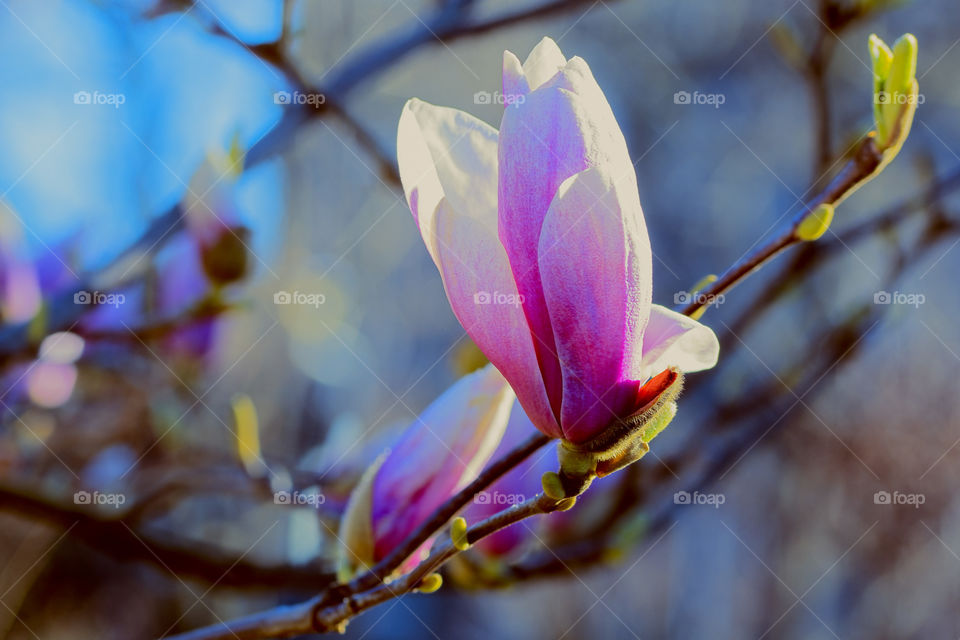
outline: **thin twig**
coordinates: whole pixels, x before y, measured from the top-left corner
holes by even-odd
[[[69,504],[40,495],[26,487],[0,485],[0,511],[26,517],[65,529],[70,528],[70,536],[88,547],[105,553],[115,560],[148,561],[162,570],[223,586],[255,586],[266,589],[281,588],[313,589],[325,574],[318,565],[285,566],[256,564],[244,558],[228,554],[201,541],[180,539],[168,532],[144,530],[124,512],[111,513],[80,505]]]
[[[725,293],[785,249],[803,241],[796,233],[801,223],[810,212],[822,204],[838,204],[872,176],[881,165],[882,155],[875,145],[873,137],[869,136],[863,140],[850,160],[839,173],[820,194],[805,204],[780,233],[728,269],[715,281],[698,293],[694,301],[682,309],[681,313],[690,316],[708,304],[712,298]]]

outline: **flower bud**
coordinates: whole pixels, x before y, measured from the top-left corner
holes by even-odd
[[[242,157],[234,146],[229,154],[211,153],[192,177],[183,202],[186,224],[190,234],[196,241],[205,273],[213,283],[223,285],[242,279],[248,270],[248,255],[249,231],[241,224],[235,193],[235,183],[242,169]]]
[[[440,589],[443,583],[443,580],[441,575],[437,573],[431,573],[424,577],[416,590],[420,593],[426,594],[433,593]]]
[[[515,397],[509,385],[491,364],[483,369],[462,378],[439,397],[406,429],[392,449],[380,457],[367,471],[351,495],[340,529],[341,547],[340,578],[344,579],[379,562],[429,518],[438,507],[475,478],[487,463],[503,436]],[[400,568],[401,572],[409,571],[424,558],[432,541],[427,541]]]
[[[464,551],[470,547],[468,539],[467,541],[468,526],[464,517],[456,517],[451,524],[451,536],[453,544],[459,551]]]
[[[834,216],[834,206],[825,203],[820,205],[806,215],[796,229],[796,235],[800,240],[807,241],[813,241],[818,239],[828,230]]]

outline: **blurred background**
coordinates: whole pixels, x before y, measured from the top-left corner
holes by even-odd
[[[475,550],[451,568],[437,595],[404,597],[358,617],[346,632],[352,638],[954,638],[960,634],[960,524],[957,377],[960,343],[956,274],[960,264],[960,82],[960,32],[953,1],[810,0],[734,1],[278,0],[5,0],[0,5],[0,600],[0,638],[155,638],[311,595],[330,581],[338,513],[360,473],[402,427],[455,379],[483,362],[454,317],[401,194],[395,168],[395,133],[401,106],[411,97],[464,109],[498,126],[501,55],[506,48],[523,58],[544,35],[587,60],[618,118],[634,160],[654,252],[654,301],[673,306],[704,274],[720,272],[782,224],[836,171],[871,125],[872,83],[866,37],[918,36],[920,104],[910,137],[894,164],[840,207],[831,232],[769,264],[704,315],[723,341],[719,368],[690,378],[679,415],[643,462],[599,483],[576,510],[523,530],[528,543],[504,557]]]

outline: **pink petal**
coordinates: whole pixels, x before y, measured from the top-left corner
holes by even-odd
[[[503,94],[509,96],[524,96],[529,93],[530,89],[527,83],[522,66],[518,58],[511,51],[505,51],[503,62],[502,80]]]
[[[616,180],[601,169],[593,168],[570,178],[561,185],[545,219],[539,245],[539,263],[546,301],[562,366],[563,388],[561,423],[565,437],[574,442],[586,440],[610,424],[615,418],[630,415],[640,382],[633,374],[640,368],[644,331],[650,311],[652,292],[652,266],[650,245],[636,189]]]
[[[500,134],[499,233],[507,252],[519,292],[525,296],[524,310],[532,332],[538,361],[554,413],[559,416],[563,384],[555,344],[536,255],[544,217],[561,183],[568,178],[592,166],[605,166],[614,179],[623,182],[624,189],[636,193],[635,177],[623,137],[608,104],[585,62],[575,57],[551,78],[513,106],[505,110]],[[528,77],[544,74],[553,58],[547,45],[538,62],[528,61],[534,71],[524,70]]]
[[[514,399],[513,393],[497,370],[489,365],[485,368],[462,378],[439,397],[411,424],[380,467],[373,484],[372,517],[376,561],[383,557],[432,514],[434,510],[457,491],[475,478],[486,464],[502,438]]]
[[[464,112],[410,100],[404,110],[398,133],[398,153],[401,177],[411,209],[418,222],[424,242],[440,271],[451,306],[466,331],[515,389],[527,411],[537,418],[539,427],[549,434],[560,436],[559,426],[547,402],[530,332],[522,307],[515,304],[477,304],[483,294],[517,299],[517,291],[505,252],[497,236],[497,131]]]
[[[464,328],[478,346],[510,383],[523,406],[541,431],[553,437],[561,437],[560,428],[548,401],[523,308],[505,252],[494,230],[480,221],[458,214],[445,199],[437,210],[437,248],[441,274],[452,309]]]
[[[686,316],[659,305],[652,305],[648,324],[643,336],[643,352],[640,377],[652,376],[670,367],[676,368],[686,373],[710,369],[716,365],[719,352],[719,344],[716,336],[710,328]]]

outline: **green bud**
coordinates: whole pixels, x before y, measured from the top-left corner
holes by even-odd
[[[462,517],[456,517],[451,524],[451,536],[454,547],[460,551],[464,551],[468,549],[470,545],[467,539],[468,526],[466,520]]]
[[[556,506],[556,511],[566,511],[570,509],[575,505],[577,498],[575,497],[569,497],[571,498],[566,498],[559,501]]]
[[[441,575],[437,573],[431,573],[424,577],[417,588],[417,591],[421,593],[427,594],[436,592],[442,586],[443,580]]]
[[[700,291],[717,280],[717,276],[714,274],[709,274],[705,276],[692,287],[690,293],[696,293]]]
[[[886,133],[882,113],[884,90],[884,84],[889,72],[893,59],[893,54],[885,43],[875,34],[871,34],[868,41],[868,47],[872,61],[873,73],[873,88],[874,94],[873,107],[874,121],[879,136],[885,139]]]
[[[672,401],[663,405],[656,415],[649,420],[643,427],[641,431],[641,442],[648,443],[662,431],[666,428],[675,416],[677,411],[677,403]]]
[[[918,100],[918,86],[916,78],[916,70],[918,47],[916,38],[911,34],[904,34],[895,42],[889,63],[885,62],[887,55],[871,38],[871,56],[877,51],[874,66],[874,116],[877,134],[876,142],[878,149],[885,153],[885,162],[889,162],[895,156],[909,132]]]
[[[882,84],[888,75],[893,58],[893,54],[884,41],[875,34],[871,34],[868,41],[868,46],[872,62],[874,76],[876,80]]]
[[[543,474],[542,479],[542,487],[545,495],[550,498],[556,500],[562,500],[567,496],[563,486],[562,480],[556,472],[548,471]]]
[[[834,206],[830,204],[825,203],[820,205],[808,213],[800,223],[797,228],[795,233],[798,238],[803,241],[813,241],[819,239],[829,228],[834,216]]]
[[[891,93],[898,92],[907,93],[915,77],[918,49],[916,37],[909,33],[903,35],[895,42],[893,50],[893,59],[884,83],[885,89]]]

